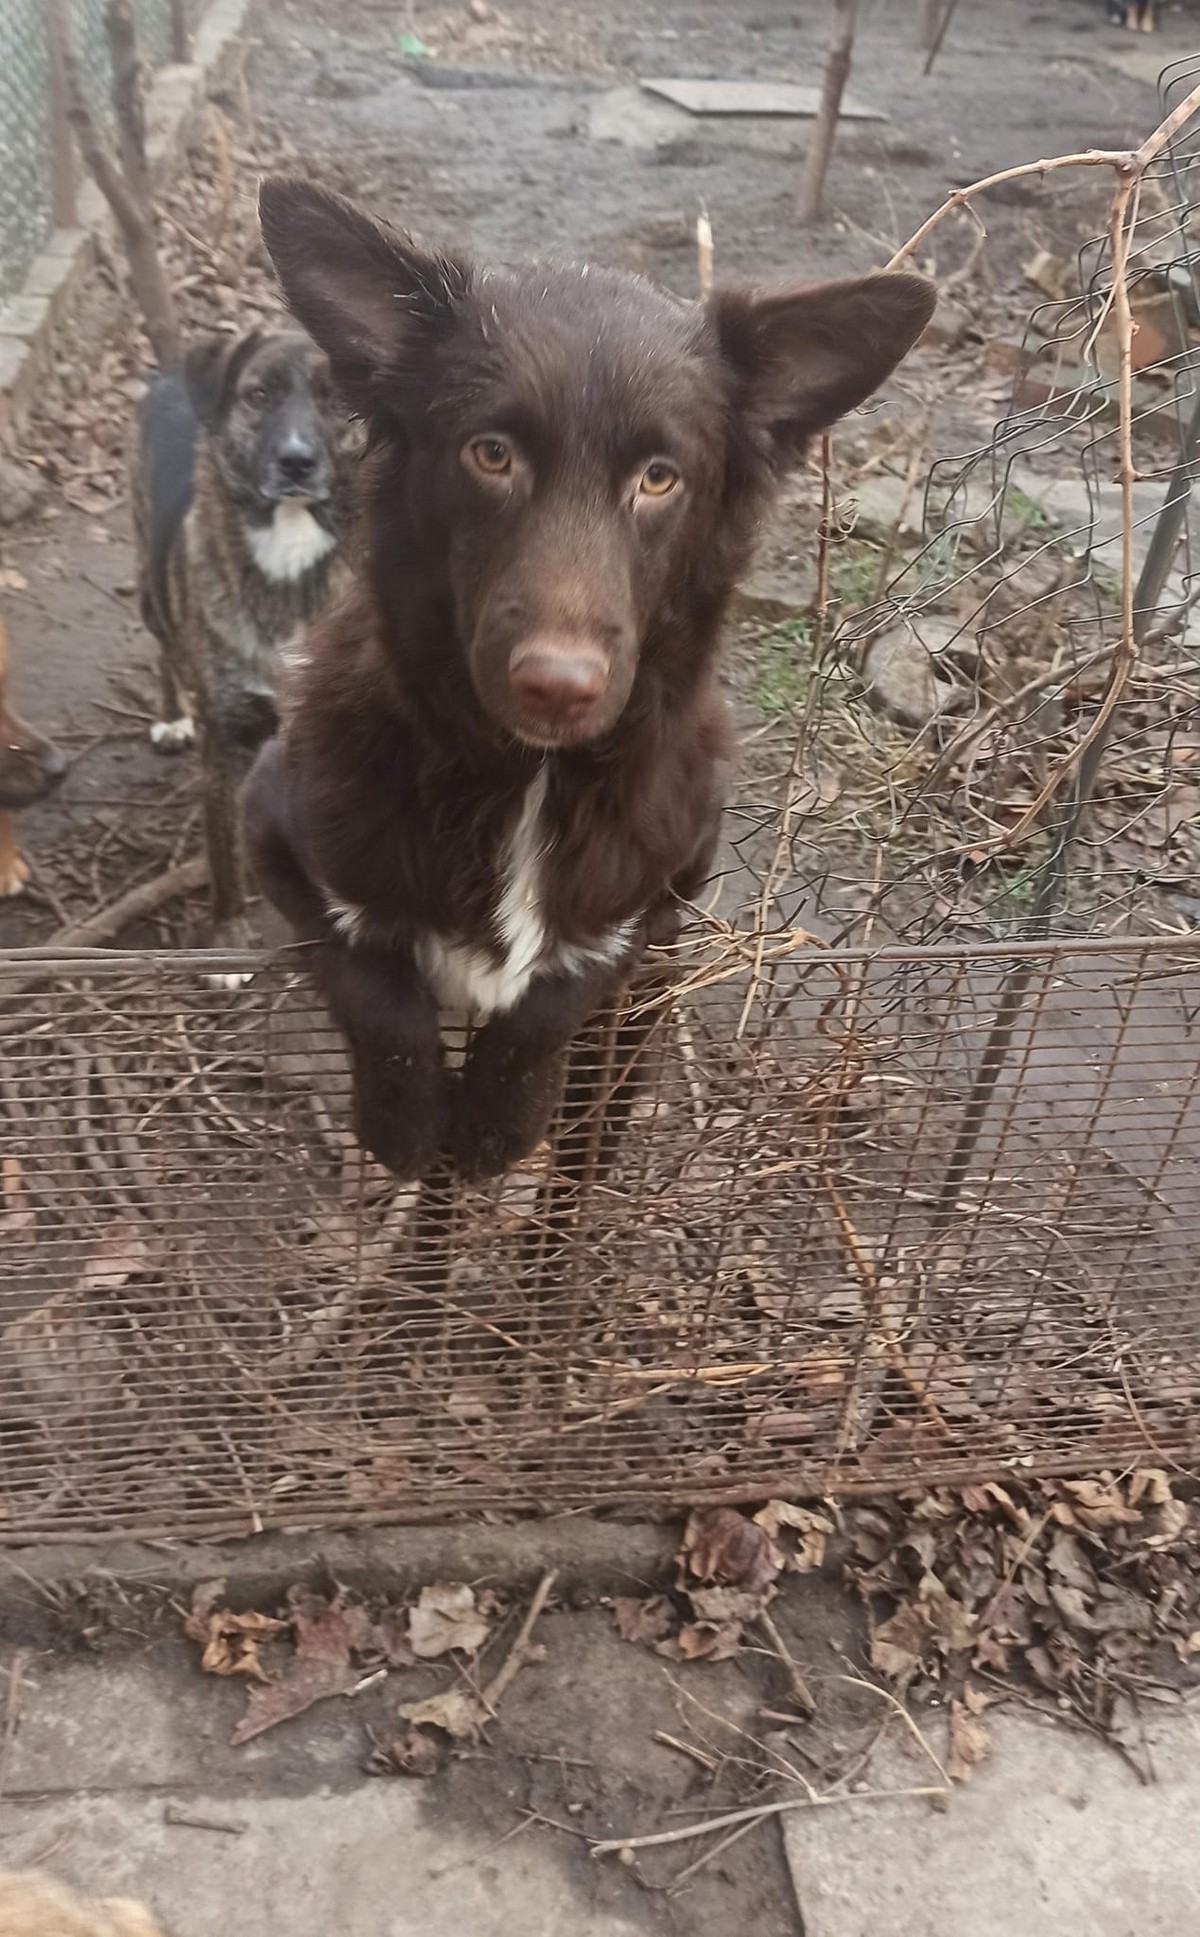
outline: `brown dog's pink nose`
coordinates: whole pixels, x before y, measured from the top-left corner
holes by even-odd
[[[549,643],[531,642],[528,646],[518,649],[510,662],[509,681],[513,695],[518,701],[544,717],[566,719],[579,714],[602,696],[608,684],[609,668],[605,657],[586,648],[560,646]]]

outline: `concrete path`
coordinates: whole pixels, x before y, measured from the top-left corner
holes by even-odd
[[[1095,1740],[1014,1711],[991,1720],[995,1752],[967,1785],[957,1786],[945,1809],[920,1801],[866,1802],[785,1817],[785,1840],[806,1937],[1193,1937],[1200,1925],[1200,1716],[1156,1710],[1147,1721],[1148,1752],[1158,1780],[1144,1785],[1113,1751]],[[872,1788],[916,1786],[929,1780],[929,1767],[895,1752],[871,1766]]]

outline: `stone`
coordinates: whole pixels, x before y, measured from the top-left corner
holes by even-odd
[[[979,334],[975,321],[968,310],[953,298],[939,291],[935,312],[920,340],[920,346],[953,350],[959,347],[970,338]]]
[[[0,526],[14,525],[37,510],[46,499],[46,484],[40,473],[30,467],[0,455]]]
[[[912,618],[902,618],[874,638],[867,647],[863,663],[863,675],[868,697],[876,709],[902,725],[923,729],[942,713],[958,709],[961,694],[942,654],[964,635],[960,623],[945,615],[923,613]]]

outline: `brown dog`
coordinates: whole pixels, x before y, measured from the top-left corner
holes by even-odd
[[[163,1933],[147,1910],[137,1903],[122,1899],[85,1899],[55,1879],[34,1871],[22,1872],[0,1872],[0,1930],[4,1937],[163,1937]]]
[[[29,879],[29,869],[17,850],[12,813],[44,797],[58,785],[66,770],[66,758],[47,738],[18,718],[7,705],[7,645],[4,627],[0,621],[0,898],[19,895]]]
[[[329,355],[335,381],[369,429],[353,590],[312,629],[284,732],[261,752],[244,796],[248,836],[262,891],[288,921],[352,1051],[359,1141],[398,1177],[421,1177],[444,1158],[466,1179],[501,1174],[537,1146],[553,1113],[567,1046],[637,968],[648,945],[671,940],[711,870],[720,825],[731,731],[716,662],[727,607],[750,562],[760,521],[814,436],[871,396],[920,336],[935,306],[932,285],[902,272],[772,290],[733,287],[692,305],[631,276],[590,265],[495,268],[429,251],[313,183],[270,177],[260,191],[264,237],[294,311]],[[466,1017],[475,1028],[464,1062],[445,1057],[441,1031]]]

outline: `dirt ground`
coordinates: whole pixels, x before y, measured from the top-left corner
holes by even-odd
[[[286,163],[289,156],[416,230],[492,253],[566,252],[630,266],[689,294],[695,288],[694,219],[702,203],[713,220],[718,274],[755,277],[842,272],[881,262],[953,184],[1043,153],[1132,143],[1156,118],[1152,86],[1112,64],[1131,60],[1129,38],[1106,24],[1098,0],[998,0],[957,20],[931,77],[922,77],[908,8],[879,0],[864,8],[851,89],[888,118],[844,127],[829,184],[830,220],[816,232],[798,231],[791,212],[805,123],[696,119],[638,90],[639,75],[819,76],[825,27],[822,7],[747,7],[735,30],[723,4],[563,6],[556,0],[523,0],[478,22],[461,6],[417,8],[415,22],[433,60],[406,58],[393,9],[368,0],[278,0],[257,9],[251,70],[259,153]],[[136,335],[126,324],[105,361],[62,365],[62,380],[26,445],[59,484],[39,521],[0,533],[0,560],[18,706],[62,739],[72,766],[61,793],[24,816],[23,835],[36,872],[33,893],[0,911],[0,944],[36,942],[194,846],[198,809],[193,763],[158,760],[144,743],[157,692],[150,643],[135,620],[128,515],[117,459],[144,366]],[[1103,221],[1104,192],[1090,179],[1052,177],[1043,184],[1016,182],[990,198],[980,294],[991,331],[1028,313],[1018,268],[1040,243],[1070,251]],[[986,440],[1008,382],[980,369],[980,359],[925,351],[893,385],[887,408],[896,421],[932,412],[929,449],[946,453]],[[811,592],[811,488],[806,510],[791,505],[755,580],[777,604]],[[193,327],[212,319],[203,250],[192,258],[174,230],[183,309]],[[942,227],[925,266],[950,273],[972,244],[966,223]],[[263,300],[262,262],[239,270],[224,293],[226,315]],[[203,909],[144,928],[133,940],[204,940]],[[1152,58],[1164,63],[1190,46],[1191,17],[1167,10]],[[74,464],[59,463],[67,423]]]

